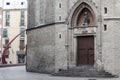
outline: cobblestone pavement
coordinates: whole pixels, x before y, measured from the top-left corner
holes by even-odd
[[[14,67],[0,68],[0,80],[120,80],[120,78],[87,78],[73,77],[58,77],[52,76],[48,74],[33,73],[27,72],[25,70],[25,66],[20,66],[18,67]]]

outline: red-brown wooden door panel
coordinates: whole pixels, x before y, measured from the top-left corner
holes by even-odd
[[[88,63],[89,65],[93,65],[94,63],[94,49],[88,49]]]
[[[82,37],[78,37],[77,40],[77,63],[78,67],[80,65],[94,65],[94,37],[92,36],[84,36]]]
[[[78,62],[79,64],[86,65],[87,63],[87,58],[86,60],[87,56],[87,53],[85,49],[79,49],[78,51],[79,53],[77,57],[79,59]]]

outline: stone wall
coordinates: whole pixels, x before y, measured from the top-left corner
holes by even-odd
[[[28,28],[36,27],[35,26],[35,12],[34,14],[35,10],[35,4],[36,0],[32,1],[34,0],[29,0],[28,3],[28,15],[29,13],[28,18]]]
[[[76,46],[76,40],[74,37],[73,31],[69,29],[67,29],[71,27],[70,23],[71,25],[70,19],[74,16],[70,14],[75,12],[73,11],[79,6],[79,2],[85,2],[89,4],[94,11],[96,16],[96,25],[94,26],[97,26],[95,37],[95,65],[97,65],[97,69],[101,68],[111,73],[118,75],[120,75],[120,70],[119,66],[120,56],[119,51],[120,53],[119,43],[120,35],[119,37],[120,31],[119,32],[120,18],[120,13],[119,9],[120,5],[120,0],[61,0],[48,0],[50,1],[44,0],[45,2],[45,19],[44,19],[46,23],[44,23],[45,25],[48,23],[59,22],[63,22],[67,20],[68,22],[67,21],[68,26],[64,24],[57,24],[41,27],[43,28],[38,28],[31,30],[27,31],[28,38],[27,63],[27,67],[28,71],[48,72],[49,72],[63,68],[66,69],[68,65],[68,64],[72,66],[76,66],[75,62],[76,50],[75,52]],[[30,8],[29,9],[29,23],[28,25],[31,29],[31,27],[40,26],[39,21],[39,3],[35,3],[35,1],[30,0],[29,3]],[[107,29],[105,32],[104,28],[104,25],[107,25]],[[107,9],[107,14],[105,14],[105,9],[104,11],[105,6]],[[61,4],[62,7],[60,9],[59,4],[61,3],[62,5]],[[48,8],[46,7],[49,6]]]
[[[55,26],[46,26],[48,27],[44,27],[35,29],[28,31],[27,32],[28,39],[27,44],[28,42],[27,49],[27,71],[43,72],[52,72],[54,71],[55,63]]]
[[[66,44],[67,44],[67,26],[64,24],[56,24],[55,27],[56,28],[55,33],[55,67],[56,71],[60,69],[67,69],[67,65],[68,67],[67,62],[68,56]]]
[[[118,10],[120,5],[120,3],[119,5],[120,0],[114,0],[116,1],[110,0],[112,1],[108,0],[104,0],[106,1],[102,1],[102,17],[103,19],[102,28],[103,26],[102,31],[102,58],[104,67],[104,71],[105,69],[106,71],[116,75],[120,75],[120,67],[119,69],[120,63],[119,65],[120,58],[119,58],[120,56],[119,51],[120,53],[119,43],[120,35],[119,37],[120,30],[119,32],[120,26],[119,28],[120,22],[120,14],[119,16],[120,11]],[[104,11],[105,6],[107,8],[107,12],[105,15],[105,9]],[[105,30],[104,25],[108,26],[107,27],[107,30]]]
[[[45,9],[45,24],[54,23],[55,21],[55,1],[53,0],[46,0]]]
[[[66,44],[67,44],[66,40],[67,32],[67,26],[64,24],[55,24],[50,26],[50,25],[40,28],[29,30],[27,32],[28,38],[29,38],[27,42],[30,43],[27,46],[27,71],[44,72],[51,72],[58,71],[60,69],[67,69],[67,49]]]

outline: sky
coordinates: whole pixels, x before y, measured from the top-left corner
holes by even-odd
[[[8,9],[11,8],[9,9],[14,8],[26,8],[27,6],[27,2],[26,1],[28,0],[0,0],[0,7],[3,7],[4,9]],[[10,6],[5,5],[6,2],[10,2]],[[23,6],[19,3],[24,2],[25,2],[24,6]],[[3,2],[1,1],[4,1],[4,6],[2,6]]]
[[[2,5],[2,0],[0,0],[0,8]]]

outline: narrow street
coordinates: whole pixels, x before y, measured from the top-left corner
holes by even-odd
[[[20,66],[18,67],[12,67],[0,68],[0,80],[120,80],[120,78],[109,78],[111,79],[107,78],[87,78],[73,77],[60,77],[52,76],[48,74],[44,74],[36,73],[26,72],[25,70],[25,66]]]

